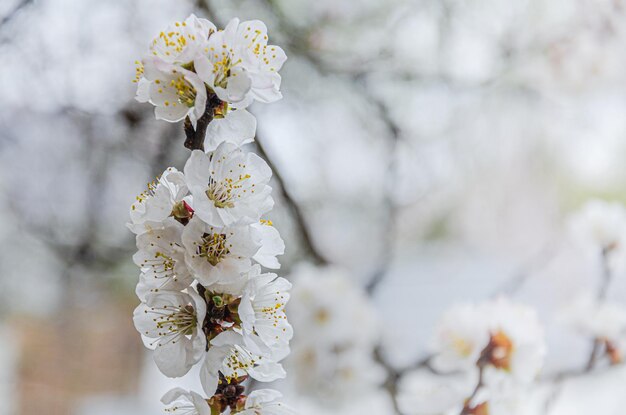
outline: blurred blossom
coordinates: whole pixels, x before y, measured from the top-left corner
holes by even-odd
[[[626,308],[623,304],[614,302],[603,302],[595,301],[588,297],[583,297],[573,302],[559,314],[559,320],[578,333],[588,339],[597,339],[605,343],[612,364],[621,363],[626,345]]]
[[[290,278],[293,283],[292,295],[287,311],[295,332],[292,344],[292,354],[287,361],[288,371],[299,393],[321,397],[329,406],[345,404],[349,406],[350,399],[357,395],[366,395],[377,388],[384,380],[384,373],[373,359],[373,351],[380,334],[380,321],[372,305],[360,288],[354,285],[348,272],[337,267],[329,266],[318,267],[302,263],[292,273]]]
[[[535,311],[529,307],[511,302],[503,298],[480,304],[457,305],[444,314],[438,327],[435,339],[433,365],[444,372],[465,371],[473,372],[477,370],[478,362],[485,359],[486,384],[496,384],[502,380],[508,381],[509,376],[515,383],[528,384],[535,379],[541,369],[546,352],[544,334]]]
[[[422,370],[411,372],[405,375],[399,385],[399,404],[402,412],[411,415],[429,415],[453,413],[459,413],[461,411],[463,399],[470,395],[473,387],[471,377],[466,375],[454,375],[442,377]]]
[[[622,251],[626,248],[625,244],[626,232],[626,210],[622,204],[615,202],[608,202],[601,200],[593,200],[588,202],[576,213],[569,220],[569,224],[572,234],[583,247],[598,255],[603,251],[611,252],[614,251]]]

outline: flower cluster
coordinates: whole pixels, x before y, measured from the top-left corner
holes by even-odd
[[[280,91],[281,78],[278,73],[287,58],[280,46],[268,45],[267,28],[258,20],[241,22],[237,19],[231,20],[223,30],[218,30],[213,23],[192,15],[184,21],[175,23],[162,32],[151,42],[149,55],[136,63],[137,101],[154,104],[156,118],[172,122],[180,121],[187,118],[195,129],[199,119],[208,113],[212,121],[207,129],[206,144],[207,150],[214,150],[220,142],[226,141],[238,145],[253,141],[256,129],[256,119],[245,109],[254,101],[269,103],[282,99]]]
[[[152,41],[149,55],[137,63],[138,100],[154,104],[157,118],[173,122],[184,119],[196,129],[200,119],[209,113],[205,149],[193,150],[182,171],[169,167],[131,206],[129,228],[135,233],[138,250],[133,259],[141,271],[136,291],[141,303],[134,312],[134,322],[146,346],[154,350],[154,360],[160,371],[168,377],[182,377],[196,364],[201,365],[201,383],[208,400],[197,393],[176,388],[162,398],[168,412],[184,414],[288,414],[292,411],[276,400],[281,396],[277,391],[259,390],[244,396],[243,382],[250,377],[264,383],[286,376],[280,361],[289,354],[292,329],[286,318],[285,307],[289,299],[290,283],[274,274],[264,272],[262,268],[275,269],[281,267],[276,257],[284,252],[284,243],[271,221],[263,218],[274,205],[269,184],[273,172],[262,158],[240,147],[253,140],[257,121],[245,109],[252,101],[271,102],[281,98],[279,69],[287,57],[280,48],[268,45],[265,25],[258,21],[240,22],[235,18],[221,31],[210,22],[192,15],[183,22],[176,22]]]

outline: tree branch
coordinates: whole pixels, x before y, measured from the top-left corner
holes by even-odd
[[[306,251],[318,265],[326,265],[328,262],[316,247],[303,214],[302,210],[299,205],[295,200],[285,183],[284,179],[280,172],[276,167],[266,150],[261,137],[257,134],[255,141],[260,156],[266,161],[273,172],[273,175],[280,188],[281,195],[292,215],[294,219]]]
[[[32,3],[33,3],[33,0],[23,0],[14,6],[14,7],[9,13],[0,19],[0,28],[1,28],[11,21],[20,11]]]
[[[204,142],[206,135],[207,128],[214,117],[214,110],[221,105],[221,101],[214,93],[207,90],[208,97],[204,114],[197,120],[196,127],[194,128],[189,117],[185,118],[184,125],[184,130],[186,135],[186,139],[184,143],[185,147],[191,150],[200,150],[204,151]]]

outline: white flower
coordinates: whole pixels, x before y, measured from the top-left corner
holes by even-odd
[[[444,313],[437,327],[433,344],[433,348],[436,352],[432,362],[435,367],[444,372],[466,371],[474,368],[481,352],[489,341],[489,330],[487,317],[480,308],[472,304],[461,304],[453,307]]]
[[[252,391],[247,397],[243,411],[236,412],[241,415],[294,415],[295,411],[277,400],[281,398],[282,394],[278,391],[266,389]]]
[[[313,344],[307,344],[299,341],[294,343],[289,358],[285,360],[290,375],[298,389],[301,393],[337,403],[344,402],[349,402],[356,396],[365,396],[377,390],[384,383],[386,372],[373,358],[373,350],[359,347],[348,347],[332,349],[323,348]],[[299,334],[300,330],[295,333]]]
[[[194,198],[194,207],[196,215],[208,224],[215,226],[229,226],[235,224],[248,224],[258,221],[262,215],[270,210],[274,204],[271,194],[271,187],[267,185],[271,177],[271,170],[265,161],[255,154],[245,152],[233,144],[227,143],[221,143],[211,155],[198,150],[193,151],[184,168],[187,184]]]
[[[603,250],[617,249],[622,248],[626,234],[626,210],[621,204],[614,202],[608,202],[601,200],[593,200],[588,202],[576,213],[569,220],[569,227],[575,238],[583,245],[588,247],[596,252]]]
[[[185,415],[211,415],[211,409],[206,400],[202,396],[195,392],[191,391],[186,391],[180,388],[174,388],[166,393],[162,398],[161,401],[164,405],[170,405],[165,410],[166,413]]]
[[[178,122],[188,116],[195,129],[198,120],[205,112],[207,100],[207,93],[205,85],[196,73],[181,67],[163,61],[157,58],[145,58],[142,62],[142,77],[139,81],[136,98],[139,102],[149,102],[155,106],[155,118],[171,122]]]
[[[362,289],[351,281],[349,275],[340,268],[328,266],[320,267],[301,265],[295,269],[290,279],[293,283],[290,301],[287,308],[287,314],[294,328],[295,337],[291,342],[292,349],[290,357],[286,361],[291,373],[295,374],[295,383],[300,391],[326,400],[339,401],[358,395],[366,395],[377,389],[384,382],[385,372],[373,359],[374,348],[378,342],[380,333],[380,322],[370,301]]]
[[[250,351],[244,345],[243,337],[233,331],[225,331],[213,339],[204,360],[201,370],[201,382],[205,393],[212,396],[217,388],[220,373],[229,381],[244,376],[249,376],[261,382],[270,382],[285,377],[286,373],[280,364],[265,356],[261,356]]]
[[[225,113],[221,116],[216,116],[208,125],[204,147],[207,152],[213,151],[223,142],[231,143],[237,146],[241,146],[254,141],[256,133],[257,122],[255,117],[250,113],[244,109],[236,110],[229,110],[227,103],[223,104]]]
[[[260,343],[271,351],[271,356],[278,361],[285,357],[289,352],[289,342],[293,335],[293,330],[288,322],[285,312],[285,306],[289,299],[288,291],[292,285],[283,278],[277,278],[276,274],[260,274],[260,266],[255,266],[252,271],[247,284],[244,290],[238,310],[239,316],[242,322],[242,329],[245,344],[250,347]]]
[[[509,383],[502,383],[480,388],[478,392],[469,404],[474,408],[483,406],[483,411],[478,410],[476,413],[482,413],[486,408],[488,415],[526,415],[530,413],[537,413],[537,403],[541,398],[541,392],[533,388],[532,385],[521,385]]]
[[[185,375],[193,365],[199,361],[206,346],[206,339],[201,329],[206,313],[206,302],[190,287],[188,293],[163,291],[148,294],[145,302],[141,303],[135,310],[133,317],[136,329],[140,332],[146,346],[155,350],[154,355],[155,362],[162,373],[169,377],[179,377]]]
[[[402,413],[413,415],[454,413],[459,414],[463,401],[471,394],[476,382],[473,376],[465,374],[446,376],[439,376],[424,370],[416,370],[404,375],[399,382],[397,400]]]
[[[349,274],[340,268],[331,266],[319,267],[308,265],[300,265],[294,271],[289,279],[293,282],[292,296],[287,311],[291,322],[301,342],[331,348],[353,346],[372,349],[379,340],[380,322],[373,305],[363,290],[351,281]],[[356,321],[368,322],[366,324],[355,324]]]
[[[598,302],[593,300],[589,297],[585,297],[576,301],[561,313],[561,321],[578,331],[582,335],[587,336],[593,339],[603,339],[616,342],[623,338],[626,333],[626,308],[620,304],[611,302]]]
[[[137,63],[136,81],[138,85],[136,99],[141,102],[149,102],[156,106],[155,111],[156,118],[172,122],[176,122],[188,117],[195,129],[197,121],[203,114],[206,108],[207,96],[205,84],[194,71],[194,61],[206,52],[209,35],[216,30],[215,26],[206,19],[199,19],[193,14],[183,22],[176,22],[160,33],[151,43],[149,55]]]
[[[168,26],[165,31],[160,32],[158,36],[154,38],[150,46],[150,55],[170,64],[176,64],[183,65],[191,63],[203,52],[207,45],[207,41],[210,34],[216,31],[215,25],[206,19],[198,18],[192,13],[184,22],[176,22]]]
[[[134,263],[141,268],[142,272],[137,289],[137,293],[140,299],[145,299],[145,295],[150,292],[156,292],[160,290],[181,290],[191,285],[193,278],[186,265],[184,255],[185,250],[182,245],[181,237],[184,226],[173,218],[166,218],[163,229],[155,229],[137,236],[137,243],[138,251],[133,257]]]
[[[162,175],[154,182],[148,185],[148,190],[137,197],[136,202],[132,204],[130,212],[131,223],[128,224],[129,229],[136,234],[140,234],[153,229],[162,229],[164,220],[172,215],[176,207],[184,209],[183,200],[188,193],[187,186],[183,174],[174,168],[170,167],[164,171]]]
[[[267,44],[268,38],[266,25],[258,20],[241,22],[237,19],[232,19],[224,30],[216,32],[210,36],[205,57],[195,61],[195,69],[200,76],[215,92],[221,100],[232,104],[236,108],[245,108],[254,100],[266,103],[273,102],[283,97],[279,91],[281,79],[278,72],[286,60],[286,55],[280,47]]]
[[[258,251],[261,244],[260,236],[255,233],[250,226],[222,227],[215,227],[207,224],[195,215],[184,228],[182,236],[182,241],[186,251],[185,256],[188,265],[194,273],[196,278],[202,285],[209,286],[216,283],[227,284],[242,282],[245,277],[241,274],[249,271],[252,265],[251,259]]]
[[[445,314],[439,325],[435,342],[435,357],[432,362],[434,366],[444,371],[463,370],[471,371],[476,365],[479,357],[484,353],[487,359],[485,363],[486,379],[499,379],[503,376],[522,383],[529,383],[537,376],[543,364],[545,349],[543,330],[533,309],[501,298],[477,305],[463,305],[455,307]]]

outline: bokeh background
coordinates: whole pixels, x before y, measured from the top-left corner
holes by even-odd
[[[167,166],[182,167],[187,156],[181,126],[154,120],[153,107],[134,102],[134,64],[160,29],[192,12],[223,25],[233,17],[266,21],[272,42],[283,47],[290,58],[283,69],[282,102],[251,107],[258,120],[258,148],[275,168],[274,188],[277,205],[270,218],[288,243],[280,275],[302,274],[303,263],[339,266],[371,310],[354,317],[354,322],[376,328],[378,351],[392,368],[408,368],[428,354],[431,334],[440,314],[455,302],[487,299],[502,292],[537,308],[546,327],[549,349],[544,376],[579,367],[588,355],[589,340],[572,335],[557,324],[559,308],[597,284],[597,267],[577,255],[566,239],[566,217],[590,198],[626,201],[626,3],[621,0],[315,0],[0,0],[0,329],[0,415],[49,415],[152,414],[160,412],[159,397],[172,383],[158,374],[131,323],[137,271],[131,260],[135,241],[125,226],[131,201]],[[626,374],[619,368],[565,383],[546,414],[623,413]],[[395,413],[388,384],[335,404],[330,397],[297,387],[311,372],[299,370],[295,362],[283,387],[290,401],[312,413]],[[609,295],[617,301],[626,300],[626,275],[617,275]],[[363,364],[357,381],[381,370]]]

